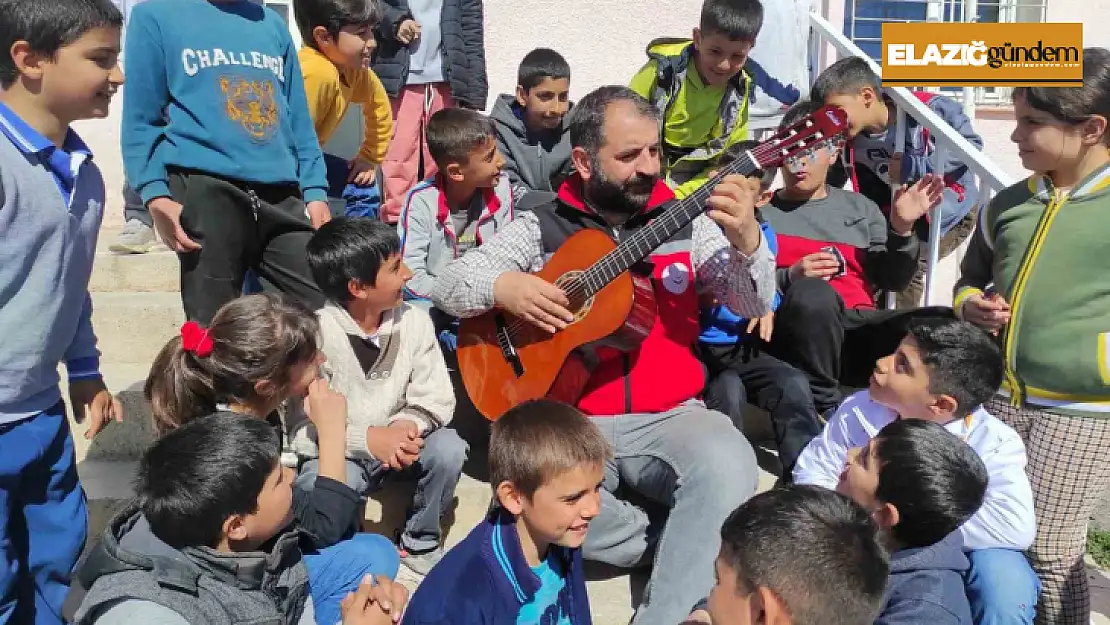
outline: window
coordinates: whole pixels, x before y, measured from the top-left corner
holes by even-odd
[[[958,22],[964,21],[969,2],[964,0],[846,0],[844,33],[876,62],[881,64],[881,26],[883,22],[904,22],[927,21]],[[1046,22],[1046,0],[977,0],[976,5],[976,22]],[[977,104],[998,105],[1009,104],[1011,88],[982,87],[975,90]],[[951,87],[940,89],[962,100],[962,88]]]
[[[300,47],[302,43],[300,33],[294,20],[292,0],[265,0],[264,5],[278,13],[286,22],[296,47]]]

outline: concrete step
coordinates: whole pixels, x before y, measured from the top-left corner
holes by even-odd
[[[95,260],[89,286],[90,292],[132,292],[136,293],[157,292],[177,292],[180,288],[178,256],[171,252],[159,252],[143,254],[119,254],[98,250]],[[109,243],[116,237],[112,236]]]
[[[92,292],[93,323],[98,339],[102,362],[123,365],[137,364],[149,367],[157,354],[169,339],[177,334],[185,319],[179,292]]]
[[[142,389],[149,371],[149,365],[133,364],[129,365],[111,364],[104,367],[102,372],[108,389],[120,399],[124,410],[124,419],[122,423],[113,422],[108,424],[94,440],[85,438],[86,425],[75,423],[73,411],[69,410],[70,426],[73,433],[76,458],[79,463],[88,460],[116,462],[115,461],[137,460],[153,439],[153,432],[150,406],[143,396]],[[68,404],[68,388],[62,375],[62,392]]]

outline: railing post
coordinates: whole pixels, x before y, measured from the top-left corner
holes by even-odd
[[[936,271],[939,263],[939,250],[941,234],[941,204],[933,209],[930,217],[929,244],[925,278],[924,299],[924,305],[931,305],[933,292],[935,288]],[[944,176],[944,163],[947,157],[946,153],[948,148],[944,141],[937,140],[935,149],[932,155],[932,168],[936,175]]]
[[[973,87],[963,87],[963,109],[966,117],[974,124],[976,103],[977,88]],[[978,0],[962,0],[963,4],[963,21],[969,23],[978,21]]]
[[[906,132],[906,126],[907,122],[905,110],[900,106],[896,106],[896,111],[895,133],[894,140],[895,150],[904,149]],[[891,290],[886,293],[885,303],[887,309],[892,309],[896,308],[897,300],[897,294]],[[895,180],[890,180],[891,186],[891,207],[893,207],[894,193],[901,184],[901,180]]]

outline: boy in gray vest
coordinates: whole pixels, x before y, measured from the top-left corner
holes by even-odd
[[[135,499],[110,522],[101,542],[91,552],[76,574],[82,585],[89,590],[74,619],[76,625],[120,625],[136,623],[230,625],[250,622],[289,625],[314,625],[326,602],[339,602],[343,625],[390,624],[403,607],[404,597],[387,578],[345,580],[345,571],[317,569],[311,559],[316,552],[310,535],[299,529],[296,511],[304,505],[305,491],[293,489],[293,472],[280,464],[281,446],[279,434],[265,419],[225,412],[194,420],[158,439],[140,460]],[[354,501],[354,493],[336,491],[331,496]],[[320,551],[350,548],[349,540]]]

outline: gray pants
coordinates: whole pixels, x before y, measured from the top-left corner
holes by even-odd
[[[380,489],[387,477],[392,475],[416,480],[417,486],[401,538],[401,546],[412,553],[427,552],[441,545],[441,519],[451,506],[468,452],[468,444],[451,428],[440,428],[428,435],[418,461],[405,471],[393,471],[376,459],[348,459],[346,485],[364,497]],[[319,472],[318,460],[313,459],[304,463],[296,480],[296,487],[304,489],[312,489]]]
[[[714,563],[719,551],[721,525],[729,514],[757,492],[758,468],[753,448],[726,415],[705,408],[700,402],[692,401],[665,413],[590,418],[614,447],[614,459],[606,466],[601,512],[591,523],[584,550],[585,558],[623,567],[640,565],[654,548],[653,571],[633,623],[646,625],[682,622],[696,602],[707,596],[714,583]],[[643,509],[612,495],[620,484],[670,510],[660,531],[649,527],[649,515]]]
[[[145,206],[136,190],[129,185],[125,185],[123,189],[124,209],[124,222],[136,219],[143,223],[147,226],[153,228],[153,222],[152,217],[148,210]]]

